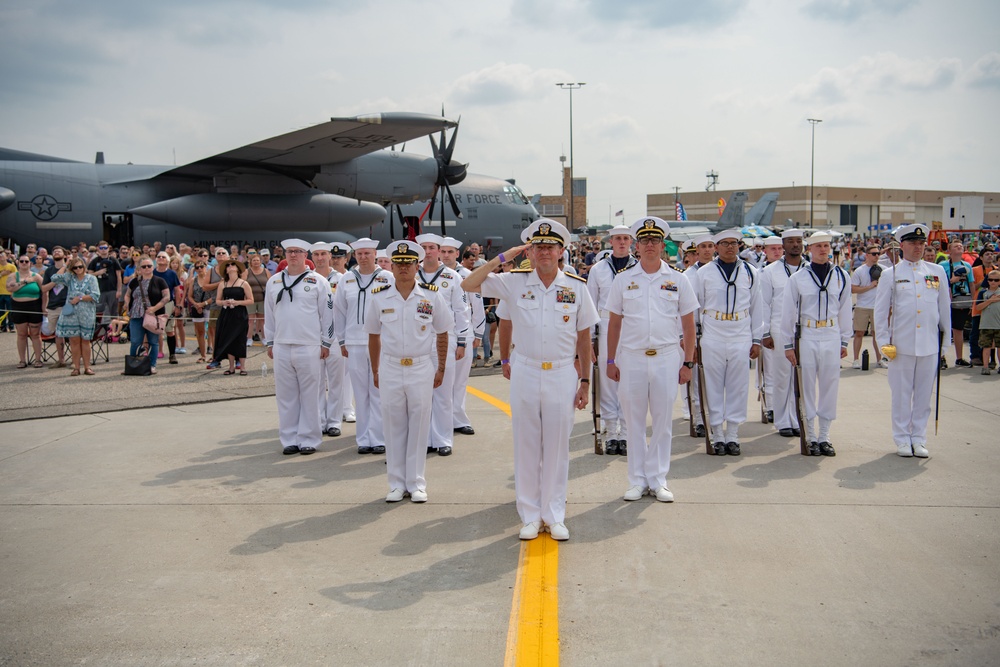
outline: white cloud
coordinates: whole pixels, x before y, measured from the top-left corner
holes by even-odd
[[[500,62],[494,65],[460,76],[453,84],[448,98],[461,105],[479,105],[486,106],[507,105],[525,101],[529,101],[554,90],[554,82],[568,79],[565,72],[552,69],[534,69],[525,64]]]
[[[1000,53],[996,52],[992,52],[985,55],[975,62],[967,73],[966,79],[969,85],[974,87],[989,88],[1000,88]]]
[[[853,23],[863,19],[872,19],[880,15],[894,16],[903,13],[915,4],[915,0],[812,0],[802,8],[802,12],[808,16],[818,19],[825,19],[845,23]]]

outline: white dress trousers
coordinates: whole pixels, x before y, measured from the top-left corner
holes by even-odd
[[[320,412],[322,366],[318,346],[273,343],[272,350],[276,390],[275,394],[278,411],[279,437],[282,447],[293,446],[318,448],[322,440],[322,433]]]
[[[631,436],[629,443],[627,460],[629,485],[657,489],[665,486],[670,464],[672,437],[672,412],[679,388],[677,380],[681,361],[680,347],[661,350],[654,356],[648,356],[642,351],[620,349],[617,354],[616,363],[620,371],[619,394],[623,414]],[[647,414],[652,417],[652,438],[646,439],[646,426]]]
[[[322,414],[321,425],[323,430],[334,428],[341,428],[343,411],[344,389],[349,383],[346,379],[346,361],[340,352],[339,347],[334,347],[330,352],[329,356],[321,362],[325,394],[321,391]]]
[[[436,355],[427,355],[414,359],[411,366],[402,366],[396,358],[382,354],[379,365],[379,380],[382,404],[381,411],[386,447],[386,460],[389,489],[399,488],[411,493],[426,490],[425,472],[426,456],[426,445],[430,424],[432,394],[428,389],[432,387],[437,360]]]
[[[380,390],[374,386],[367,345],[355,345],[347,344],[348,353],[347,364],[356,403],[356,441],[358,447],[372,447],[385,445],[383,430]]]

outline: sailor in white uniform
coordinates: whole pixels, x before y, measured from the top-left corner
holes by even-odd
[[[321,422],[323,434],[332,437],[341,435],[344,389],[344,385],[349,383],[346,374],[346,361],[341,354],[335,352],[322,361],[323,373],[321,407]],[[337,253],[342,257],[346,256],[345,248],[350,248],[344,243],[314,243],[311,247],[311,256],[317,273],[326,277],[334,295],[341,275],[332,265],[333,252]]]
[[[698,294],[698,270],[713,261],[716,250],[713,236],[707,233],[694,237],[690,242],[696,251],[696,260],[685,271],[691,285]],[[696,365],[691,381],[692,401],[694,413],[691,417],[695,423],[695,438],[705,438],[705,427],[702,416],[698,373]],[[700,336],[700,319],[696,313],[696,328]]]
[[[479,347],[486,327],[486,315],[481,294],[459,290],[468,307],[473,335],[472,350],[467,350],[462,359],[456,362],[453,390],[453,432],[465,435],[474,435],[475,433],[465,409],[468,381],[475,356],[475,349]],[[440,246],[440,258],[443,264],[463,279],[472,272],[460,264],[458,258],[462,243],[452,237],[443,237]]]
[[[766,254],[764,250],[764,239],[760,237],[755,237],[752,242],[752,247],[748,248],[740,253],[740,257],[749,263],[756,269],[761,270],[766,264]]]
[[[790,277],[784,290],[780,329],[785,355],[792,366],[796,363],[795,342],[795,328],[800,327],[799,358],[801,366],[803,408],[809,453],[814,456],[836,456],[830,440],[830,426],[836,417],[840,372],[840,360],[846,356],[848,343],[853,337],[852,303],[849,274],[830,260],[832,236],[824,232],[816,232],[806,240],[811,259],[810,263]],[[814,419],[818,419],[818,430],[814,425]]]
[[[440,262],[440,244],[443,237],[430,233],[417,235],[416,241],[424,251],[425,255],[417,275],[418,282],[433,285],[438,288],[438,293],[451,309],[454,321],[454,329],[449,339],[451,349],[443,383],[434,389],[433,407],[429,439],[427,444],[428,452],[435,451],[441,456],[452,455],[454,440],[454,417],[453,413],[454,387],[457,363],[463,360],[466,355],[466,342],[472,338],[470,311],[461,288],[459,275]]]
[[[792,365],[787,362],[784,352],[786,342],[781,336],[781,322],[784,292],[788,281],[803,265],[803,230],[790,229],[783,232],[779,240],[783,247],[784,257],[767,266],[760,272],[761,286],[762,330],[759,334],[762,344],[762,354],[764,361],[765,389],[767,393],[767,405],[773,412],[773,425],[783,438],[799,436],[799,426],[796,415]]]
[[[599,321],[599,316],[582,278],[558,271],[558,259],[570,240],[569,231],[558,222],[543,218],[535,221],[522,232],[521,239],[527,244],[500,253],[465,279],[462,287],[468,291],[480,291],[486,297],[503,299],[513,324],[512,335],[516,350],[510,371],[510,389],[514,447],[516,505],[523,524],[518,536],[526,540],[535,539],[545,524],[553,540],[567,540],[570,534],[564,522],[569,464],[569,440],[574,420],[574,408],[584,410],[588,401],[592,351],[590,328]],[[493,273],[505,260],[506,256],[514,257],[525,248],[534,268],[499,274]]]
[[[696,351],[694,314],[698,307],[697,299],[686,277],[663,261],[664,241],[670,226],[660,218],[646,217],[635,222],[629,231],[635,237],[639,262],[616,276],[604,303],[609,312],[608,348],[612,357],[606,363],[607,376],[619,383],[618,395],[625,418],[633,435],[627,454],[629,487],[624,496],[625,501],[639,500],[647,491],[660,502],[672,502],[674,497],[667,485],[672,443],[672,412],[679,385],[690,380]],[[652,436],[646,440],[647,415],[652,416]]]
[[[698,270],[695,291],[701,307],[699,314],[702,327],[702,360],[704,365],[706,405],[715,455],[740,455],[739,426],[746,421],[749,389],[749,359],[758,358],[760,341],[756,336],[762,317],[760,302],[760,282],[756,269],[738,257],[739,242],[742,236],[738,228],[717,233],[713,238],[719,257]]]
[[[942,266],[921,260],[926,242],[927,227],[917,224],[909,224],[896,229],[894,236],[901,246],[902,260],[882,273],[877,290],[874,314],[875,329],[878,339],[883,342],[883,351],[889,359],[888,378],[891,394],[891,412],[893,437],[899,456],[928,458],[926,431],[931,412],[930,404],[941,342],[950,345],[951,317],[949,281]]]
[[[391,243],[386,250],[391,260],[395,283],[373,289],[367,308],[365,328],[369,335],[369,349],[375,386],[380,389],[389,491],[386,502],[398,502],[408,495],[414,503],[427,502],[425,474],[426,448],[432,409],[432,390],[443,382],[448,348],[448,334],[454,324],[450,310],[434,286],[416,283],[417,265],[425,253],[416,243],[403,240]]]
[[[329,281],[335,297],[340,279],[348,272],[347,265],[352,249],[348,244],[340,242],[333,242],[331,250],[331,265],[334,271],[330,275]],[[343,413],[342,421],[348,423],[356,422],[353,389],[346,362],[338,351],[334,350],[331,355],[340,357],[343,373],[341,407]]]
[[[287,261],[287,267],[270,278],[265,287],[265,315],[264,340],[268,356],[274,363],[275,393],[278,411],[279,437],[285,455],[296,454],[308,455],[316,451],[322,440],[321,416],[322,376],[322,363],[329,355],[333,340],[333,299],[328,281],[321,275],[309,269],[304,262],[311,244],[299,239],[289,239],[282,242]]]
[[[615,277],[636,265],[638,260],[631,254],[633,235],[631,228],[622,224],[609,230],[607,238],[611,244],[611,254],[591,267],[587,280],[587,287],[601,317],[597,330],[598,369],[603,373],[608,363],[608,327],[610,314],[605,306]],[[605,445],[605,454],[627,455],[628,426],[619,401],[619,391],[618,382],[608,378],[601,378],[600,389],[600,412],[606,434]]]
[[[373,382],[369,357],[368,336],[364,326],[368,300],[373,289],[393,283],[392,273],[376,266],[375,259],[378,241],[367,238],[361,238],[351,244],[358,264],[340,279],[334,300],[335,327],[342,354],[347,360],[348,371],[353,388],[356,406],[356,439],[359,454],[380,453],[385,452],[379,392]]]

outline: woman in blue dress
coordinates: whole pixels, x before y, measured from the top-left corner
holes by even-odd
[[[56,336],[69,340],[70,344],[72,367],[71,376],[80,376],[80,364],[82,359],[85,375],[95,375],[91,367],[91,341],[95,331],[97,303],[100,297],[99,285],[96,277],[86,273],[86,266],[80,258],[73,258],[52,276],[52,281],[66,286],[68,290],[65,305],[57,321],[56,328]]]

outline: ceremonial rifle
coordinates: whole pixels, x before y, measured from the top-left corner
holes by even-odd
[[[801,327],[801,303],[800,301],[794,336],[794,351],[795,355],[794,376],[794,388],[796,412],[799,425],[800,443],[800,454],[808,456],[810,455],[803,400],[803,385],[801,369],[801,354],[800,349]]]
[[[594,326],[596,347],[593,351],[593,357],[591,391],[592,416],[594,428],[594,450],[595,454],[601,455],[605,454],[600,424],[601,420],[600,405],[601,385],[602,380],[601,376],[602,370],[599,366],[599,357],[597,353],[599,344],[599,324]]]
[[[761,415],[761,423],[768,424],[768,419],[767,415],[768,407],[766,403],[766,394],[764,388],[765,376],[763,367],[764,361],[764,349],[761,345],[761,350],[756,361],[757,379],[758,401],[760,405]]]

